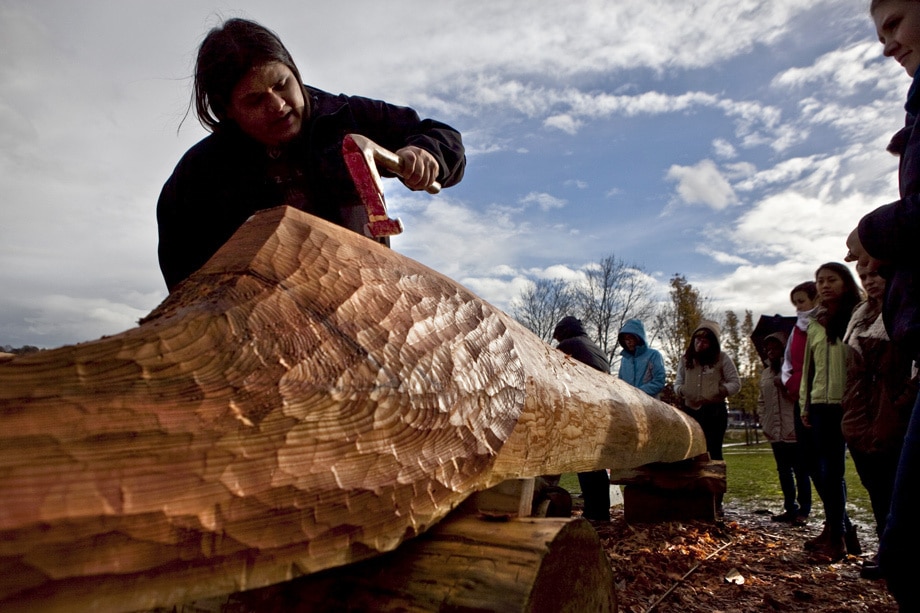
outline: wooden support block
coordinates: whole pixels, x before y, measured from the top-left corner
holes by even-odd
[[[611,472],[611,482],[624,485],[624,519],[630,523],[700,520],[713,522],[716,518],[717,498],[726,491],[726,470],[724,461],[709,460],[708,453],[682,462],[648,464],[634,469],[615,471]]]
[[[376,558],[264,588],[179,606],[176,613],[258,611],[262,612],[301,611],[319,612],[372,611],[379,613],[444,611],[580,613],[588,611],[600,613],[617,610],[613,573],[596,531],[583,519],[518,518],[507,521],[492,521],[456,512],[427,533],[408,542],[395,551]]]
[[[493,487],[473,494],[463,503],[463,509],[467,511],[474,511],[483,515],[498,517],[530,517],[534,492],[534,478],[525,478],[523,479],[513,479],[504,481]]]

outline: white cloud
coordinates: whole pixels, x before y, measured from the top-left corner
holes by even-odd
[[[736,255],[713,249],[705,245],[701,245],[697,247],[696,251],[711,258],[716,262],[723,265],[731,265],[738,266],[749,265],[750,261],[743,257]]]
[[[716,156],[723,159],[731,159],[737,157],[737,152],[734,146],[724,139],[720,138],[713,140],[713,149]]]
[[[583,124],[582,122],[567,114],[562,114],[549,117],[544,120],[544,125],[549,128],[554,128],[560,130],[569,134],[574,135]]]
[[[852,45],[826,53],[819,57],[811,64],[805,67],[796,67],[785,70],[773,78],[771,85],[778,88],[833,87],[835,96],[849,96],[862,89],[871,88],[887,92],[892,90],[892,77],[903,69],[895,68],[894,62],[885,61],[881,71],[887,78],[879,79],[879,73],[872,69],[874,64],[880,64],[882,47],[877,41],[862,41]]]
[[[541,210],[546,211],[553,209],[559,209],[565,207],[568,201],[556,197],[546,193],[535,192],[531,192],[524,197],[519,201],[525,205],[537,205]]]
[[[702,204],[716,210],[722,210],[739,202],[737,197],[728,181],[723,177],[715,163],[708,159],[690,167],[674,165],[667,172],[666,179],[677,183],[677,193],[681,201],[688,204]]]

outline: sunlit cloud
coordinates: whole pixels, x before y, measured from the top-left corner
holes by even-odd
[[[710,160],[703,160],[697,164],[689,167],[674,165],[667,171],[666,179],[676,183],[677,196],[681,202],[688,204],[701,204],[716,210],[722,210],[728,207],[740,203],[730,183],[723,177],[715,163]]]

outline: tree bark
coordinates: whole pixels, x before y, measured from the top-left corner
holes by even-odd
[[[312,613],[353,611],[396,612],[473,611],[484,613],[572,613],[617,611],[613,572],[596,532],[585,520],[517,518],[503,523],[454,513],[423,535],[384,555],[343,567],[325,571],[289,582],[191,605],[188,610],[283,612],[308,611]]]
[[[282,207],[257,214],[201,269],[184,282],[136,328],[95,341],[23,356],[0,364],[0,606],[5,610],[145,609],[263,586],[378,555],[429,529],[469,495],[509,478],[679,460],[702,453],[705,445],[699,426],[682,414],[617,380],[563,356],[508,317],[449,279],[366,238],[292,209]]]

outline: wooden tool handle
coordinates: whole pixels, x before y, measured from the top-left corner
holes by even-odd
[[[378,145],[373,148],[373,155],[375,162],[401,177],[404,177],[404,167],[401,159],[397,154],[386,149]],[[439,183],[436,181],[424,189],[431,194],[436,194],[440,192],[441,188]]]

